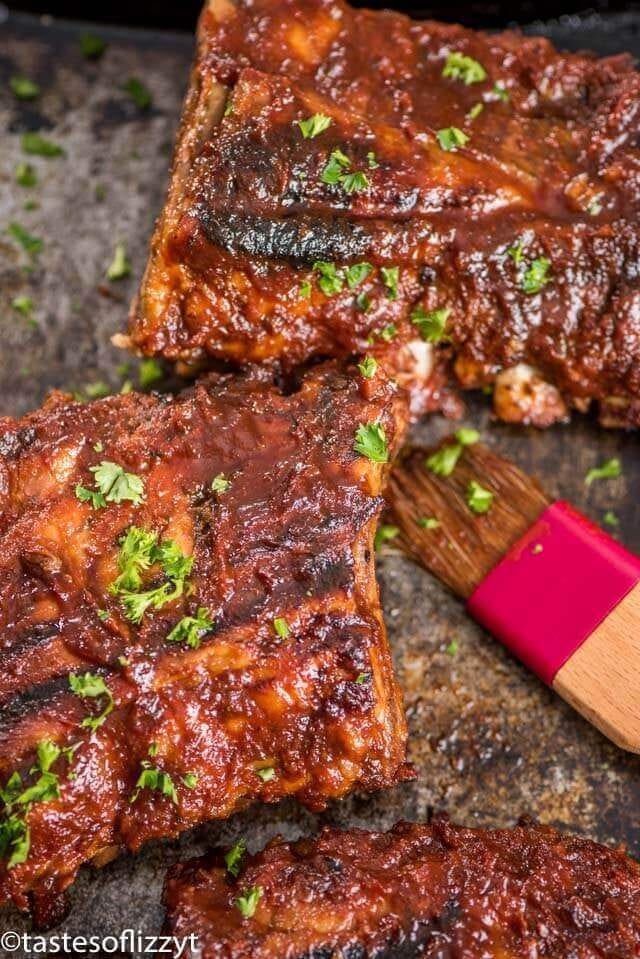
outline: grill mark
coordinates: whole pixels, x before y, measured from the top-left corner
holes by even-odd
[[[339,217],[323,220],[302,216],[295,220],[281,219],[270,219],[249,213],[212,212],[200,209],[198,218],[209,241],[236,255],[241,254],[286,260],[296,263],[311,263],[318,259],[331,260],[344,260],[369,254],[373,249],[375,240],[367,229]]]
[[[0,708],[0,736],[8,734],[14,725],[46,706],[51,704],[64,693],[69,694],[68,675],[56,677],[18,693]]]

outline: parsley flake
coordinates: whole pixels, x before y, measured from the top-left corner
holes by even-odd
[[[41,253],[44,245],[41,239],[30,234],[26,229],[16,222],[11,222],[7,228],[7,232],[22,248],[29,256],[33,257]]]
[[[13,298],[11,302],[12,308],[26,317],[31,317],[34,305],[32,299],[25,295],[20,295]]]
[[[107,48],[107,44],[101,37],[88,33],[83,33],[80,38],[80,48],[84,57],[90,60],[96,60],[100,58]]]
[[[467,502],[472,511],[477,514],[483,514],[489,511],[494,501],[494,493],[472,480],[468,485],[466,496]]]
[[[163,375],[163,369],[159,361],[153,358],[146,358],[141,361],[138,370],[138,378],[140,386],[144,389],[148,388],[158,381],[162,379]]]
[[[484,104],[481,102],[477,102],[471,107],[466,116],[466,120],[472,121],[476,119],[482,112],[484,108]]]
[[[28,132],[23,134],[21,144],[23,152],[32,155],[36,155],[49,158],[62,156],[66,153],[63,148],[52,141],[45,138],[38,133],[34,132]]]
[[[459,644],[456,640],[452,640],[445,649],[446,654],[450,656],[454,656],[458,653],[459,649]]]
[[[373,268],[371,264],[367,262],[361,262],[353,265],[345,269],[345,276],[347,284],[350,290],[354,289],[364,281],[369,275]]]
[[[143,768],[135,785],[134,792],[129,801],[131,805],[136,802],[142,790],[146,789],[159,792],[164,796],[170,799],[174,804],[178,805],[178,799],[176,789],[170,774],[156,767],[152,767],[145,759],[141,764]]]
[[[168,540],[157,543],[157,533],[146,531],[137,527],[131,527],[122,541],[118,561],[120,574],[110,586],[109,591],[120,598],[128,619],[134,623],[139,624],[148,608],[158,609],[183,595],[193,562],[193,556],[185,556],[175,542]],[[139,593],[142,583],[142,573],[156,563],[160,564],[168,581],[155,588]]]
[[[431,530],[438,529],[441,525],[439,520],[434,517],[420,517],[417,522],[420,527],[427,530]]]
[[[603,517],[603,521],[606,525],[610,527],[615,528],[619,526],[619,520],[617,516],[613,511],[610,510],[605,513]]]
[[[213,628],[214,623],[207,609],[203,607],[198,607],[196,616],[185,616],[176,624],[167,637],[167,642],[184,642],[189,648],[196,649],[200,646],[201,639],[207,632]]]
[[[380,271],[384,285],[387,289],[387,297],[392,300],[397,299],[398,294],[399,276],[400,272],[399,267],[395,266],[391,267],[382,267]]]
[[[441,129],[436,132],[436,137],[441,148],[446,152],[455,152],[460,147],[464,147],[469,140],[469,136],[458,128],[453,126]]]
[[[502,102],[508,102],[510,99],[510,94],[501,83],[497,81],[491,91],[494,96]]]
[[[145,110],[149,109],[152,103],[152,98],[151,94],[144,84],[138,78],[130,77],[123,86],[123,90],[136,106],[139,110]]]
[[[107,697],[107,704],[101,713],[96,716],[86,716],[80,725],[93,731],[100,727],[114,708],[114,701],[110,690],[103,678],[99,675],[86,672],[84,676],[71,674],[68,679],[71,690],[81,698],[94,698]]]
[[[311,282],[307,279],[300,283],[298,294],[300,299],[306,299],[310,297],[312,291]]]
[[[237,877],[239,874],[242,860],[246,853],[247,849],[245,841],[242,837],[234,845],[225,855],[224,858],[227,870],[232,876]]]
[[[319,113],[313,115],[305,120],[297,121],[299,127],[302,134],[305,139],[313,139],[327,129],[332,124],[332,117]]]
[[[622,472],[621,461],[617,458],[612,458],[605,461],[601,466],[590,469],[585,478],[585,485],[590,486],[593,481],[603,479],[620,477]]]
[[[359,685],[365,685],[369,680],[369,674],[361,671],[355,679],[355,683]]]
[[[400,532],[399,527],[388,524],[381,524],[377,530],[374,539],[374,549],[377,551],[387,542],[395,538]]]
[[[487,74],[483,66],[476,60],[457,51],[453,51],[448,54],[445,65],[442,72],[442,77],[461,80],[466,86],[486,80]]]
[[[334,263],[323,261],[315,261],[312,267],[313,271],[319,274],[318,285],[323,293],[327,296],[329,296],[342,292],[344,285],[344,280],[343,276]]]
[[[106,272],[107,278],[111,281],[116,281],[124,278],[130,275],[131,269],[131,265],[127,255],[125,244],[120,243],[115,246],[113,259]]]
[[[334,185],[340,182],[345,170],[350,169],[351,161],[339,148],[335,148],[332,152],[321,176],[322,182],[329,185]]]
[[[30,163],[22,162],[17,164],[15,171],[15,179],[17,184],[25,188],[31,188],[37,185],[38,181],[35,169]]]
[[[380,165],[377,160],[376,155],[374,151],[369,151],[367,154],[367,162],[369,169],[377,169]]]
[[[478,441],[479,435],[477,431],[472,429],[462,428],[455,433],[455,442],[444,445],[429,457],[425,462],[426,467],[436,475],[445,477],[452,474],[465,446],[472,445]]]
[[[273,627],[276,633],[280,638],[285,639],[289,637],[291,631],[288,623],[286,619],[281,617],[276,617],[273,621]]]
[[[189,772],[182,777],[182,782],[186,788],[190,789],[194,789],[198,782],[198,775],[192,772]]]
[[[533,260],[528,267],[522,278],[522,289],[525,294],[530,295],[539,293],[546,284],[552,281],[552,277],[548,275],[552,263],[546,258],[542,257]]]
[[[31,79],[24,77],[13,76],[10,80],[10,87],[15,97],[22,100],[32,100],[39,96],[40,92],[40,86]]]
[[[368,379],[372,378],[375,374],[378,368],[378,363],[374,357],[367,356],[358,364],[358,368],[363,378]]]
[[[449,308],[443,307],[429,311],[425,311],[422,307],[418,307],[411,313],[411,321],[418,329],[423,340],[435,344],[439,343],[448,338],[445,332],[446,323],[451,311]]]
[[[388,462],[388,449],[384,427],[380,423],[374,422],[369,422],[365,424],[360,424],[357,430],[354,445],[354,450],[361,455],[366,457],[374,462],[380,463],[384,463]]]
[[[369,177],[362,171],[356,171],[346,174],[340,179],[344,190],[349,195],[356,192],[363,192],[367,190],[370,185]]]
[[[212,492],[219,494],[227,492],[231,485],[230,481],[226,479],[224,473],[220,473],[215,476],[210,485]]]
[[[136,505],[140,505],[144,499],[144,484],[142,479],[134,474],[126,472],[121,465],[108,461],[103,461],[97,466],[90,467],[90,471],[94,474],[96,484],[106,503],[111,502],[118,504],[124,501],[129,501]]]
[[[256,773],[263,782],[268,782],[274,779],[276,774],[274,767],[264,767],[255,771]]]
[[[251,887],[242,895],[236,899],[236,907],[244,918],[252,918],[257,908],[260,899],[263,893],[262,886],[256,885]]]

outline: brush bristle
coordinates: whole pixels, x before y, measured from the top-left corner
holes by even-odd
[[[480,444],[465,446],[450,476],[438,476],[426,466],[426,460],[434,453],[435,449],[413,448],[393,468],[387,495],[390,522],[400,529],[396,542],[406,553],[432,573],[458,595],[467,598],[519,537],[533,524],[549,503],[538,483],[513,464]],[[492,506],[481,516],[473,512],[468,502],[469,485],[473,481],[493,494]],[[441,444],[437,449],[452,443],[451,439]]]

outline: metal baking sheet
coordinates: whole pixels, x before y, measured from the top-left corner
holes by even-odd
[[[135,360],[127,371],[118,368],[129,359],[110,344],[110,336],[123,328],[128,304],[143,268],[151,228],[162,202],[171,149],[191,59],[193,37],[93,27],[109,44],[103,58],[94,62],[83,58],[78,41],[86,26],[9,15],[0,9],[0,414],[19,414],[39,404],[49,388],[82,389],[88,383],[107,381],[114,390],[136,375]],[[462,606],[430,577],[390,549],[378,558],[380,588],[397,668],[405,692],[410,731],[409,754],[419,773],[415,782],[372,797],[356,795],[315,817],[291,802],[257,808],[222,823],[213,823],[175,841],[150,844],[137,856],[126,855],[99,870],[85,866],[70,893],[72,910],[60,930],[79,935],[118,935],[125,927],[152,935],[161,925],[160,891],[167,864],[243,834],[253,849],[278,833],[292,838],[326,823],[386,828],[401,817],[422,820],[432,808],[446,809],[455,820],[471,825],[507,825],[523,813],[640,854],[640,759],[614,748],[465,617]],[[619,516],[619,539],[640,552],[640,460],[637,435],[602,431],[586,416],[544,432],[492,423],[484,402],[470,400],[467,423],[481,426],[486,441],[541,478],[550,494],[566,496],[598,521],[609,508]],[[640,16],[623,14],[606,19],[594,16],[564,18],[530,28],[565,47],[640,53]],[[36,129],[65,147],[64,159],[31,158],[41,182],[31,191],[14,184],[14,168],[21,159],[20,135]],[[33,267],[6,234],[6,224],[16,220],[45,243]],[[588,468],[615,455],[624,463],[623,477],[585,487],[583,479]],[[109,284],[104,277],[117,242],[125,242],[132,264],[131,277]],[[22,73],[38,81],[43,95],[35,101],[17,101],[8,91],[9,78]],[[140,112],[121,89],[129,76],[141,79],[153,95],[152,108]],[[435,417],[417,429],[416,435],[430,442],[450,428]],[[0,930],[26,930],[29,922],[9,908],[0,915]],[[34,302],[33,323],[10,307],[13,297],[28,295]],[[453,639],[459,646],[455,656],[445,651]]]

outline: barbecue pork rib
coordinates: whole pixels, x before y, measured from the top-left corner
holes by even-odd
[[[60,393],[19,422],[0,419],[0,784],[4,810],[0,823],[0,902],[12,898],[21,909],[32,905],[40,922],[55,920],[61,894],[83,861],[138,847],[150,837],[172,836],[207,819],[225,817],[253,800],[273,802],[288,794],[315,810],[352,789],[375,790],[411,777],[404,764],[406,731],[401,696],[393,675],[373,568],[372,537],[382,502],[379,494],[387,464],[401,440],[408,412],[402,392],[379,373],[370,379],[331,364],[313,369],[294,392],[284,393],[260,370],[239,377],[211,375],[178,397],[130,394],[83,405]]]
[[[388,833],[323,829],[318,838],[291,843],[275,842],[256,855],[243,855],[238,869],[237,846],[230,860],[236,879],[221,854],[193,861],[171,868],[165,886],[168,932],[180,936],[196,935],[203,959],[405,959],[416,956],[433,959],[534,959],[636,959],[640,954],[640,867],[621,852],[532,823],[505,830],[465,829],[437,819],[431,826],[400,822]]]
[[[153,238],[147,271],[131,316],[129,344],[143,353],[196,362],[207,354],[235,361],[278,361],[289,367],[314,355],[342,356],[369,349],[371,340],[414,385],[447,363],[465,388],[495,385],[495,409],[503,419],[545,425],[597,400],[602,421],[609,425],[640,425],[640,78],[627,54],[603,59],[556,51],[547,40],[508,32],[491,36],[447,24],[413,21],[395,12],[356,10],[337,0],[210,0],[200,18],[197,54],[177,145],[168,199]],[[438,405],[442,377],[431,377],[422,406]]]

